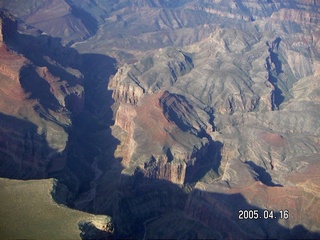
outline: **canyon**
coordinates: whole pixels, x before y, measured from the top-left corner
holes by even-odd
[[[320,76],[320,0],[287,1],[273,0],[220,1],[194,0],[164,1],[156,0],[136,1],[130,0],[108,1],[48,0],[19,2],[2,0],[0,4],[0,112],[0,181],[2,197],[13,212],[1,209],[1,217],[12,224],[23,209],[13,207],[19,197],[34,208],[23,223],[20,238],[36,238],[41,235],[27,233],[25,222],[30,218],[36,219],[33,224],[34,233],[41,233],[36,222],[47,221],[46,216],[38,213],[43,208],[61,207],[51,218],[50,238],[54,239],[54,231],[60,232],[59,217],[68,223],[70,236],[82,239],[234,239],[271,238],[316,239],[320,237],[320,180],[318,176],[320,152],[320,100],[319,96]],[[240,219],[241,210],[259,212],[258,219]],[[5,231],[0,230],[0,236],[14,238],[18,232]],[[34,200],[24,192],[33,188]],[[266,210],[273,213],[274,218],[264,215]],[[0,229],[14,229],[8,227],[0,224]],[[36,206],[45,197],[45,204]],[[68,218],[69,211],[77,214]],[[287,219],[282,216],[285,210],[288,215]]]

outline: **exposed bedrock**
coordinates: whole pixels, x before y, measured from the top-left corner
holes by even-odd
[[[208,192],[201,189],[194,190],[189,196],[185,206],[184,212],[189,219],[195,220],[200,222],[214,231],[219,232],[221,239],[230,238],[239,238],[241,239],[256,238],[318,238],[319,232],[308,231],[306,227],[297,223],[293,216],[296,216],[295,209],[302,207],[301,202],[293,200],[295,196],[299,196],[305,199],[305,197],[301,196],[299,190],[295,189],[272,188],[272,190],[261,188],[258,183],[254,188],[247,189],[248,191],[244,190],[245,194],[226,190],[223,192]],[[276,218],[263,219],[263,212],[269,207],[259,207],[254,199],[257,199],[258,194],[262,194],[259,199],[260,200],[265,197],[272,196],[269,194],[277,194],[269,202],[273,207],[273,216]],[[283,217],[279,212],[284,210],[280,206],[284,204],[283,197],[288,196],[287,200],[292,202],[292,206],[287,207],[291,220],[279,219]],[[258,211],[259,215],[262,219],[252,219],[241,220],[241,210],[248,211]],[[317,221],[314,217],[309,216],[313,221]],[[253,197],[248,197],[252,194]],[[312,223],[309,227],[313,225]]]
[[[0,20],[0,43],[4,42],[3,41],[3,37],[2,28],[3,23],[2,25],[2,17]]]
[[[186,53],[172,49],[166,49],[155,56],[146,58],[135,64],[133,70],[127,67],[120,68],[109,84],[109,88],[113,90],[113,98],[118,102],[118,106],[115,119],[115,126],[120,127],[126,134],[122,136],[122,144],[118,147],[117,152],[123,158],[122,163],[127,167],[127,171],[133,173],[131,169],[140,168],[145,176],[157,179],[165,179],[180,184],[184,184],[186,171],[191,169],[200,158],[210,158],[208,162],[213,161],[211,156],[207,156],[209,141],[204,135],[197,139],[198,135],[207,125],[199,118],[197,113],[184,97],[177,94],[172,94],[167,91],[163,92],[161,89],[173,84],[181,77],[185,75],[192,70],[193,66],[192,59]],[[158,70],[158,64],[165,64],[165,70],[157,74]]]
[[[194,110],[192,105],[188,102],[184,96],[176,94],[172,94],[166,90],[159,100],[160,105],[166,118],[170,121],[174,123],[183,131],[187,131],[196,133],[200,131],[201,127],[205,125],[199,117],[196,111]]]
[[[2,1],[0,4],[0,8],[8,9],[14,16],[18,16],[30,27],[23,26],[23,29],[27,32],[32,33],[38,30],[42,33],[55,37],[61,38],[63,45],[69,45],[77,41],[85,40],[94,34],[97,30],[97,20],[94,18],[82,8],[77,6],[70,1],[58,0],[50,1],[44,0],[36,3],[32,2],[27,3],[28,6],[24,5],[16,6],[8,1]],[[47,13],[48,9],[54,10],[51,15]]]
[[[215,149],[214,142],[204,129],[205,125],[199,117],[197,113],[185,98],[179,95],[160,91],[151,95],[146,93],[136,106],[126,103],[120,102],[116,114],[114,131],[119,133],[120,129],[126,134],[118,135],[122,143],[117,149],[116,155],[122,157],[122,164],[127,168],[123,170],[129,174],[133,174],[133,170],[138,168],[144,176],[153,179],[164,179],[182,185],[188,182],[195,182],[197,177],[199,179],[204,175],[206,170],[211,169],[219,159],[219,148]],[[189,176],[186,178],[187,172]],[[202,162],[205,164],[198,164]]]
[[[85,98],[83,83],[83,75],[80,70],[79,54],[60,45],[59,40],[48,37],[38,37],[28,36],[18,33],[15,18],[6,12],[1,12],[1,30],[4,42],[0,46],[1,53],[0,57],[1,103],[1,142],[1,166],[1,175],[6,177],[27,179],[34,178],[45,178],[53,176],[66,170],[68,154],[69,135],[72,123],[72,115],[77,115],[83,111]],[[69,59],[62,59],[68,55]]]
[[[63,170],[66,163],[66,151],[57,152],[57,150],[49,147],[45,135],[38,132],[37,130],[37,126],[31,123],[7,115],[1,114],[0,117],[0,136],[1,174],[2,177],[22,179],[43,178],[47,178],[51,173]],[[53,129],[48,128],[48,131],[55,131]],[[58,140],[63,142],[63,138]]]
[[[146,236],[156,236],[155,225],[172,222],[165,212],[157,211],[147,204],[149,194],[156,196],[156,200],[149,200],[156,206],[163,206],[159,201],[161,195],[168,201],[167,194],[154,193],[153,184],[163,186],[167,183],[173,183],[186,194],[183,211],[184,216],[181,222],[185,223],[185,217],[209,228],[222,238],[284,238],[308,236],[315,237],[320,227],[312,223],[319,220],[316,215],[301,216],[305,204],[317,212],[319,181],[313,177],[309,188],[305,179],[293,181],[295,175],[305,173],[318,168],[316,161],[319,153],[318,124],[319,100],[317,95],[319,69],[318,30],[314,23],[317,16],[311,18],[299,13],[312,6],[295,3],[286,3],[288,18],[280,21],[280,1],[265,1],[268,8],[274,10],[264,16],[258,16],[258,11],[252,14],[254,21],[238,28],[218,28],[200,42],[177,50],[170,48],[155,50],[135,63],[122,66],[109,85],[115,94],[116,108],[114,129],[121,144],[117,149],[117,155],[123,159],[123,178],[131,179],[133,186],[122,191],[118,205],[131,206],[122,211],[123,216],[130,216],[138,221],[134,224],[128,223],[124,230],[121,217],[116,220],[125,235],[136,230],[145,232]],[[278,217],[284,203],[292,214],[289,221],[280,220],[256,221],[238,221],[239,209],[273,209]],[[253,1],[240,2],[235,0],[235,9],[253,6]],[[172,213],[171,218],[179,219],[181,208],[174,208],[180,213]],[[293,5],[299,5],[300,10],[290,14]],[[177,64],[170,70],[172,62]],[[175,61],[170,53],[174,53]],[[312,14],[319,14],[312,10]],[[140,208],[140,204],[147,207]]]
[[[65,190],[68,199],[62,203],[83,211],[112,215],[114,220],[109,226],[82,221],[79,225],[84,231],[82,238],[98,237],[102,230],[114,231],[117,238],[157,239],[162,238],[192,239],[259,238],[319,238],[319,203],[320,101],[319,94],[320,80],[319,1],[283,1],[277,0],[217,1],[128,1],[54,0],[28,1],[17,5],[16,1],[3,0],[0,5],[4,3],[30,25],[26,26],[21,20],[18,25],[20,33],[15,32],[16,22],[12,22],[13,28],[2,31],[0,54],[0,138],[1,170],[5,176],[18,178],[55,177],[64,183],[72,193]],[[239,220],[239,209],[273,210],[278,219]],[[79,54],[74,48],[62,47],[59,40],[50,36],[62,37],[64,43],[82,40],[72,46],[88,54]],[[115,61],[107,56],[93,53],[111,53],[119,58],[118,71],[114,72]],[[279,219],[280,210],[289,210],[289,219]],[[55,11],[51,14],[45,14],[48,8]]]
[[[117,192],[117,199],[114,210],[114,221],[115,227],[118,231],[119,237],[133,237],[142,238],[145,230],[143,223],[148,220],[173,211],[182,211],[186,200],[186,196],[181,188],[168,181],[145,177],[143,173],[140,169],[137,169],[132,176],[123,176]]]

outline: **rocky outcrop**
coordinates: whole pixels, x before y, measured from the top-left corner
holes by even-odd
[[[144,169],[145,171],[144,176],[151,179],[164,179],[174,183],[182,185],[184,183],[186,172],[186,165],[184,161],[179,162],[181,163],[176,163],[176,161],[173,161],[172,157],[169,153],[167,157],[162,155],[158,156],[152,156],[149,162],[144,163]]]
[[[61,48],[60,42],[30,27],[19,25],[21,32],[38,34],[38,38],[19,34],[16,40],[8,38],[17,53],[2,47],[0,58],[2,62],[0,108],[4,113],[27,121],[33,123],[29,131],[4,126],[2,130],[2,152],[6,168],[24,168],[34,175],[45,176],[45,172],[60,172],[65,166],[64,155],[69,155],[65,179],[75,191],[73,206],[82,210],[113,213],[115,223],[109,226],[87,222],[81,224],[88,238],[99,237],[100,231],[115,229],[116,237],[142,239],[168,237],[182,239],[229,238],[296,238],[317,236],[310,231],[319,231],[319,182],[317,178],[319,153],[319,72],[319,1],[246,0],[242,1],[107,1],[94,4],[88,0],[66,2],[62,0],[51,1],[43,0],[43,5],[32,8],[25,7],[26,13],[22,17],[35,27],[47,29],[47,33],[68,38],[72,26],[86,36],[88,32],[84,29],[86,14],[77,8],[83,8],[98,20],[99,28],[94,37],[73,46],[89,54],[81,55],[69,48]],[[282,208],[288,208],[290,215],[289,219],[272,219],[239,220],[239,209],[274,210],[277,218]],[[107,86],[112,92],[104,91],[110,72],[101,70],[115,63],[91,52],[112,54],[118,58],[119,69]],[[67,23],[57,30],[47,25],[49,18],[54,23]],[[47,7],[55,7],[56,12],[44,16]],[[22,146],[18,150],[7,145],[5,141]],[[83,60],[87,66],[83,75],[79,68]],[[33,164],[23,164],[22,155],[26,156]],[[6,1],[14,10],[15,1]],[[46,157],[42,163],[39,159],[42,152]],[[86,85],[86,99],[81,85]],[[95,64],[101,58],[106,64]],[[74,13],[80,21],[75,24]],[[71,123],[75,126],[69,136]],[[109,108],[111,103],[114,116]]]
[[[109,239],[114,237],[113,235],[114,229],[113,225],[109,217],[103,216],[97,216],[90,220],[82,220],[78,223],[80,231],[81,230],[82,231],[80,235],[82,240],[89,239]]]
[[[84,89],[82,85],[76,83],[69,86],[70,82],[64,80],[57,76],[53,76],[50,72],[47,67],[40,67],[35,69],[40,77],[46,81],[50,86],[50,93],[58,100],[60,105],[75,114],[79,113],[83,110],[84,106],[84,102],[85,98]],[[81,83],[81,79],[76,79],[75,82]]]
[[[129,103],[133,105],[136,105],[138,102],[143,93],[143,89],[142,89],[138,86],[134,84],[128,84],[122,83],[124,84],[120,84],[115,90],[113,94],[114,99],[117,100],[121,101],[125,103]]]
[[[68,133],[71,123],[71,113],[78,114],[83,110],[84,100],[84,91],[81,80],[81,74],[73,68],[79,62],[66,66],[67,61],[58,63],[58,58],[50,55],[50,51],[60,52],[59,45],[53,44],[46,45],[46,52],[38,53],[44,43],[39,39],[26,37],[17,33],[17,24],[15,19],[6,12],[1,12],[3,39],[4,41],[0,47],[0,62],[1,102],[0,106],[1,112],[0,122],[1,126],[1,147],[0,151],[3,156],[1,176],[26,179],[33,178],[45,178],[56,172],[62,171],[66,168],[67,154]],[[46,62],[44,59],[53,59],[57,59]],[[68,75],[65,69],[70,72]]]
[[[125,103],[129,103],[133,105],[136,105],[140,99],[144,92],[144,89],[138,85],[135,81],[131,82],[129,80],[129,82],[124,80],[128,75],[128,70],[125,66],[124,68],[120,68],[116,74],[113,78],[108,87],[113,90],[113,99]]]
[[[300,24],[319,24],[320,20],[319,14],[317,12],[313,11],[306,11],[294,9],[280,9],[278,12],[274,13],[271,17],[272,20],[277,21],[277,20],[289,22],[288,21],[294,22]]]
[[[37,129],[36,126],[30,123],[10,117],[1,114],[0,136],[1,172],[1,176],[11,178],[19,178],[23,179],[38,178],[47,178],[51,172],[60,171],[65,167],[66,161],[66,152],[57,153],[55,149],[51,149],[46,142],[46,138],[44,135],[37,133]],[[64,141],[61,138],[60,141]]]
[[[174,122],[181,130],[186,131],[195,131],[195,133],[201,130],[201,128],[206,128],[205,123],[198,117],[197,113],[184,97],[176,94],[172,94],[167,91],[165,91],[159,100],[160,105],[166,118],[170,121]]]
[[[198,141],[196,135],[200,134],[203,123],[198,116],[195,122],[194,118],[197,114],[188,103],[182,97],[166,92],[159,92],[151,96],[148,94],[141,98],[138,106],[120,102],[119,106],[116,113],[114,133],[122,142],[118,147],[115,155],[122,158],[122,164],[126,167],[124,171],[129,174],[134,174],[133,169],[140,168],[144,177],[152,179],[163,179],[181,185],[193,179],[203,167],[200,163],[209,154],[210,142],[206,137]],[[126,133],[122,134],[118,129],[119,128]],[[177,134],[174,140],[172,133]],[[209,162],[206,167],[212,167]],[[186,180],[186,173],[190,176]],[[177,116],[175,110],[179,110]],[[209,158],[214,159],[214,155]]]
[[[113,98],[119,101],[136,105],[144,93],[152,93],[166,87],[168,87],[173,84],[181,77],[190,72],[193,67],[192,59],[185,53],[171,48],[163,50],[159,50],[154,56],[143,59],[133,65],[133,67],[126,65],[120,68],[109,85],[109,88],[113,90]],[[159,72],[159,67],[163,64],[166,67]]]
[[[135,128],[134,118],[136,117],[136,112],[134,108],[130,105],[122,104],[121,103],[117,111],[115,119],[115,126],[119,127],[127,134],[121,136],[121,134],[116,134],[117,137],[118,135],[121,141],[121,145],[117,148],[115,155],[122,158],[122,164],[125,166],[129,166],[130,161],[133,154],[136,148],[136,143],[133,137]]]
[[[4,42],[3,41],[3,39],[2,26],[3,22],[1,18],[0,20],[0,43]]]

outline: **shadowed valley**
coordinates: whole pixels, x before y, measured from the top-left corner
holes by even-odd
[[[320,237],[319,215],[320,211],[319,176],[320,125],[319,78],[320,74],[319,1],[205,1],[100,1],[56,0],[26,1],[22,4],[4,0],[0,2],[1,13],[0,30],[0,164],[1,209],[0,236],[6,238],[153,239],[279,239],[316,239]],[[241,220],[241,211],[259,211],[258,219],[248,216]],[[19,232],[13,229],[17,223],[20,227]]]

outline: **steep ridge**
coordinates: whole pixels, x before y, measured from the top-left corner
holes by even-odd
[[[302,88],[302,84],[316,84],[319,65],[318,37],[319,29],[315,23],[318,16],[317,7],[312,8],[313,13],[304,12],[305,5],[299,7],[288,4],[287,17],[284,21],[279,10],[264,22],[257,20],[249,24],[240,25],[239,29],[225,27],[216,29],[210,36],[200,42],[181,49],[167,48],[155,51],[133,64],[121,67],[109,86],[117,93],[117,87],[125,84],[141,90],[135,101],[128,101],[115,93],[114,97],[119,106],[120,113],[125,108],[130,110],[130,121],[134,122],[127,131],[124,120],[119,126],[117,118],[126,114],[116,115],[116,125],[128,134],[124,143],[134,142],[130,155],[126,155],[125,174],[152,179],[163,179],[184,185],[183,189],[190,193],[185,204],[184,212],[187,216],[220,233],[222,238],[227,236],[257,237],[296,237],[308,232],[304,227],[313,231],[319,231],[316,214],[300,217],[301,212],[294,210],[302,207],[303,203],[289,200],[284,203],[281,199],[295,196],[303,202],[310,202],[313,198],[317,199],[308,206],[316,210],[319,199],[315,194],[320,183],[316,180],[307,191],[302,185],[288,182],[288,177],[306,166],[316,167],[314,160],[319,154],[318,137],[318,102],[305,97],[301,100],[298,96],[316,96],[316,92],[303,94],[308,88]],[[237,219],[240,209],[251,207],[238,205],[242,201],[248,201],[260,209],[274,210],[279,218],[279,211],[286,207],[290,214],[290,219],[278,221],[290,230],[281,229],[276,221],[260,223],[252,221],[244,223]],[[155,214],[158,218],[144,222],[144,226],[153,227],[169,221],[165,214]],[[188,66],[167,70],[174,58],[179,61],[176,66]],[[136,199],[136,192],[122,197],[122,201],[132,198]],[[177,53],[171,58],[171,52],[182,53],[187,61],[187,65]],[[193,172],[187,169],[200,164],[200,170]],[[144,213],[130,213],[136,216],[149,215],[144,209]],[[159,237],[153,230],[146,236]],[[179,165],[177,159],[182,159],[186,167]],[[302,122],[299,117],[303,113],[305,117]],[[304,105],[308,111],[302,111]],[[311,232],[309,237],[316,237]],[[188,139],[188,143],[180,141]],[[258,192],[266,192],[265,196]],[[300,27],[296,28],[297,21]],[[158,83],[155,88],[153,83]]]
[[[127,133],[126,140],[123,140],[124,146],[128,150],[123,150],[123,163],[127,166],[128,174],[133,174],[133,170],[137,167],[143,169],[143,173],[152,178],[166,179],[179,184],[184,184],[186,172],[206,155],[211,142],[210,138],[198,138],[198,135],[203,132],[206,127],[186,99],[180,96],[157,90],[174,84],[180,78],[192,70],[193,64],[190,57],[181,52],[171,49],[166,49],[166,51],[152,58],[144,59],[134,65],[133,70],[128,72],[125,66],[118,72],[110,83],[109,87],[114,90],[113,95],[114,99],[118,101],[119,107],[117,111],[115,125]],[[123,85],[127,83],[136,86],[127,91],[127,95],[119,94],[119,88],[123,93]],[[159,72],[158,64],[162,66],[164,60],[169,58],[173,60],[164,64],[166,66],[164,71],[160,71],[163,75],[155,73]],[[135,98],[132,100],[125,96],[131,96]],[[141,162],[144,157],[147,161]]]
[[[49,172],[58,171],[64,168],[66,159],[65,151],[68,138],[67,129],[70,124],[70,116],[71,112],[81,111],[82,106],[83,92],[83,87],[75,82],[82,82],[77,76],[73,76],[75,83],[65,81],[49,72],[47,68],[37,66],[28,59],[7,47],[6,43],[2,43],[1,46],[1,87],[1,113],[23,119],[27,119],[38,127],[32,130],[28,127],[14,127],[15,121],[11,122],[3,114],[1,139],[8,144],[2,145],[1,152],[8,157],[2,160],[2,164],[16,164],[21,171],[8,171],[8,168],[4,167],[2,173],[8,176],[21,178],[38,177],[42,178],[47,176]],[[2,11],[2,31],[4,39],[10,42],[10,46],[15,46],[14,39],[18,36],[16,32],[16,25],[11,17]],[[46,148],[44,143],[48,143],[50,148]],[[13,150],[18,146],[25,146],[17,149]],[[74,84],[70,88],[68,84]],[[45,95],[41,93],[47,91]],[[69,97],[72,101],[68,100]]]
[[[62,44],[71,44],[76,41],[82,41],[93,35],[97,29],[97,21],[83,9],[76,6],[70,1],[59,0],[51,1],[47,0],[35,1],[28,1],[23,4],[17,4],[11,1],[5,0],[0,2],[0,8],[4,8],[10,11],[14,15],[23,20],[28,26],[21,26],[21,30],[25,33],[35,32],[35,29],[39,30],[43,33],[54,37],[58,37],[62,39]]]
[[[85,98],[84,87],[90,94],[93,89],[87,88],[87,81],[91,80],[86,71],[90,65],[86,61],[91,56],[81,56],[75,50],[62,46],[58,40],[47,36],[37,36],[23,35],[16,32],[17,25],[14,18],[7,13],[1,12],[3,21],[2,28],[5,42],[1,44],[1,108],[1,157],[1,176],[20,179],[27,179],[55,177],[67,184],[72,192],[70,196],[76,197],[78,192],[90,189],[90,180],[95,177],[95,168],[89,160],[82,156],[88,154],[93,154],[92,147],[87,147],[87,152],[81,150],[81,140],[83,132],[75,130],[81,127],[80,118],[88,120],[85,111],[91,103],[91,98]],[[23,119],[31,124],[18,125],[18,119]],[[103,57],[102,61],[109,66],[110,59]],[[77,156],[81,156],[76,167],[71,163],[77,160]],[[82,165],[88,167],[86,171],[80,170]],[[110,115],[105,108],[103,115]]]
[[[124,0],[105,4],[98,3],[95,5],[81,1],[81,4],[76,1],[73,3],[86,7],[92,16],[104,16],[104,20],[99,25],[99,29],[96,35],[91,38],[87,41],[73,45],[81,52],[90,49],[94,52],[106,51],[124,62],[129,62],[133,59],[137,59],[141,52],[169,46],[183,46],[198,42],[208,37],[219,26],[232,26],[235,22],[239,27],[248,22],[256,22],[263,21],[271,17],[281,15],[280,19],[296,18],[296,21],[309,21],[310,17],[316,23],[317,16],[318,2],[308,1],[250,1],[175,1],[174,3],[166,1],[133,1]],[[109,39],[103,43],[99,39]]]
[[[81,150],[84,137],[88,137],[88,132],[95,135],[100,134],[98,141],[103,140],[107,145],[114,139],[108,137],[110,133],[104,129],[102,134],[100,129],[79,130],[85,121],[93,121],[92,118],[86,116],[88,109],[92,103],[92,97],[85,98],[85,89],[90,95],[95,88],[99,88],[99,77],[95,75],[97,81],[94,86],[88,88],[88,83],[94,79],[88,72],[93,69],[91,62],[92,57],[97,60],[100,56],[80,55],[74,50],[67,47],[63,47],[58,39],[41,35],[37,36],[25,35],[18,33],[16,19],[6,11],[1,11],[1,32],[3,36],[0,48],[1,111],[0,122],[0,143],[1,177],[30,180],[30,179],[43,179],[54,177],[58,179],[58,186],[52,196],[59,204],[69,205],[82,211],[94,197],[95,184],[90,184],[99,178],[100,171],[97,165],[97,161],[91,162],[96,155],[92,150],[97,148],[94,141],[92,146],[87,146],[85,150]],[[103,218],[95,217],[91,219],[83,219],[78,223],[67,217],[64,221],[74,225],[71,229],[80,228],[81,237],[88,238],[103,236],[111,236],[113,231],[111,225],[105,226]],[[113,69],[104,68],[112,65],[112,59],[102,56],[100,65],[95,64],[94,68],[103,67],[103,74]],[[5,233],[9,238],[16,236],[10,227]],[[112,117],[106,108],[99,115]],[[13,220],[19,215],[8,216],[8,210],[2,215]],[[35,217],[35,222],[41,221],[47,217],[42,215]],[[29,185],[41,184],[42,180],[38,182],[27,181]],[[59,220],[55,213],[52,217],[54,222]],[[103,101],[111,97],[102,95]],[[34,198],[41,197],[36,191]],[[43,211],[35,206],[34,211]],[[27,221],[28,214],[21,222]],[[34,230],[42,226],[34,225]],[[23,186],[21,182],[17,180],[17,184]],[[35,233],[27,236],[39,236]],[[88,200],[83,200],[83,195],[85,195]],[[27,204],[32,200],[26,198]],[[97,108],[90,109],[97,112]],[[94,120],[95,127],[98,120]],[[25,225],[21,226],[25,232]],[[84,202],[85,207],[79,202]],[[109,148],[114,147],[115,142]],[[105,219],[111,219],[105,215]],[[101,103],[103,108],[105,103]],[[73,235],[75,230],[71,230]],[[107,102],[107,106],[111,105]]]

